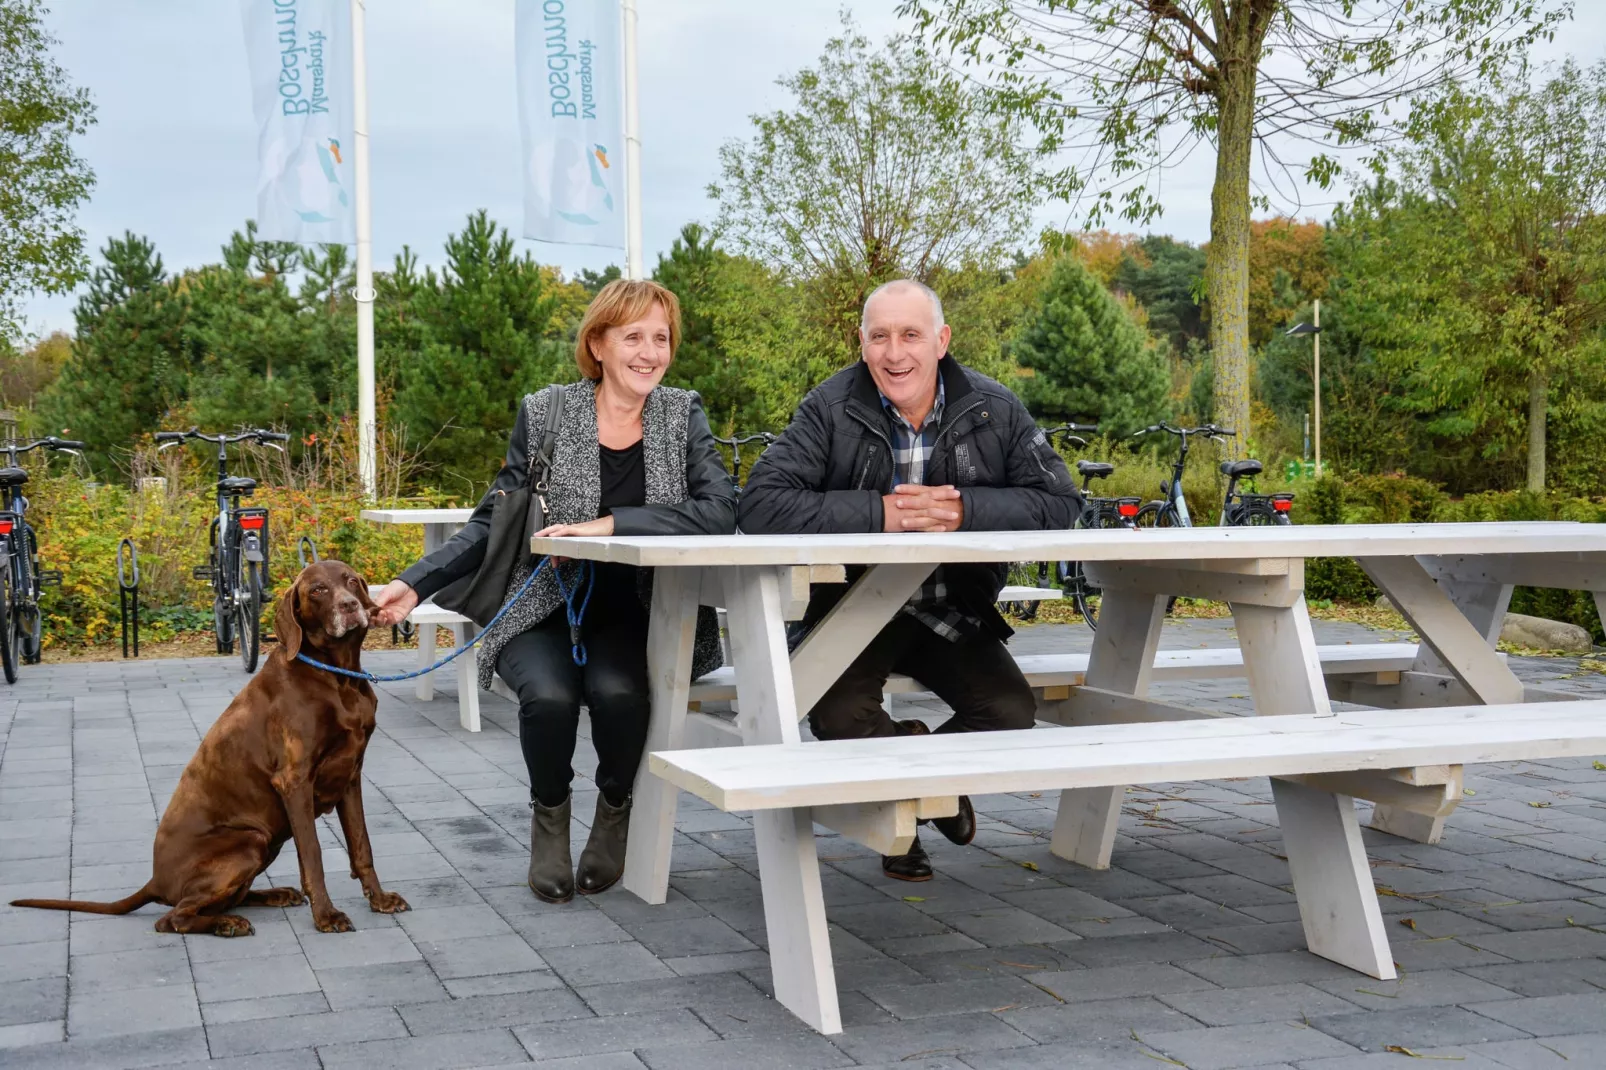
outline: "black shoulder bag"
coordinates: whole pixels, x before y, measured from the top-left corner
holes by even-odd
[[[533,534],[547,526],[548,505],[547,497],[555,447],[561,420],[566,388],[556,384],[549,387],[544,427],[537,453],[531,458],[526,485],[496,494],[485,555],[476,572],[447,586],[435,595],[435,604],[469,618],[483,629],[502,607],[516,564],[528,558]]]

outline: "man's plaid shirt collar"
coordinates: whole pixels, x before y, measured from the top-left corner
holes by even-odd
[[[927,466],[936,443],[945,405],[945,387],[939,374],[935,403],[919,430],[913,427],[889,398],[880,393],[881,401],[891,420],[894,469],[892,484],[925,485]],[[980,630],[980,623],[949,604],[943,569],[939,566],[901,609],[928,626],[939,636],[954,642]]]

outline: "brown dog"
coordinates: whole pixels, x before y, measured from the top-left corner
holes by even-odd
[[[243,904],[287,907],[309,898],[316,926],[322,932],[351,931],[351,920],[333,906],[326,888],[316,818],[337,809],[355,879],[360,880],[373,912],[394,913],[409,909],[402,896],[382,890],[374,868],[361,797],[361,768],[366,747],[375,727],[376,695],[369,682],[340,676],[295,660],[299,651],[326,664],[357,671],[372,604],[364,581],[345,563],[327,560],[307,566],[279,602],[275,624],[280,645],[209,730],[184,772],[155,834],[152,880],[130,897],[111,903],[64,900],[17,900],[12,905],[122,915],[154,901],[173,908],[156,921],[156,931],[234,936],[253,933],[247,919],[225,912]],[[303,890],[287,887],[252,891],[251,882],[274,862],[286,840],[294,837]]]

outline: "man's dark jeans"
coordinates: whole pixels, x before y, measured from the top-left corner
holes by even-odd
[[[944,638],[910,615],[900,612],[875,638],[809,712],[809,724],[817,738],[824,740],[895,736],[894,722],[883,707],[883,686],[894,672],[913,677],[954,709],[954,715],[935,731],[940,733],[1033,728],[1035,721],[1035,701],[1029,686],[1003,642],[989,636],[969,637],[954,642]]]

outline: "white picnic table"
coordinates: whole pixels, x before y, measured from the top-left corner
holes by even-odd
[[[1606,526],[1569,523],[1499,523],[842,535],[535,539],[533,551],[657,569],[648,641],[652,696],[649,754],[686,749],[691,650],[698,604],[726,608],[739,712],[734,726],[743,745],[798,744],[800,720],[939,563],[1080,560],[1103,593],[1099,624],[1081,683],[1040,700],[1039,718],[1065,726],[1197,720],[1202,712],[1148,699],[1168,595],[1225,600],[1232,611],[1256,714],[1332,716],[1329,688],[1302,594],[1305,559],[1353,555],[1423,640],[1413,658],[1399,671],[1336,674],[1332,697],[1384,708],[1506,704],[1575,697],[1523,687],[1493,647],[1514,584],[1582,589],[1606,596]],[[1374,772],[1357,765],[1296,784],[1279,779],[1279,812],[1311,950],[1380,978],[1394,975],[1351,798],[1376,800],[1375,826],[1430,841],[1461,797],[1459,764]],[[839,1029],[812,819],[867,842],[904,842],[875,827],[868,809],[817,805],[812,809],[755,809],[753,815],[777,997],[819,1029]],[[636,783],[624,885],[649,904],[665,902],[678,789],[644,764]],[[1100,786],[1062,790],[1050,851],[1094,868],[1108,867],[1124,788]],[[870,566],[846,596],[792,653],[784,627],[798,567]],[[1214,775],[1228,775],[1233,766],[1230,747]]]

